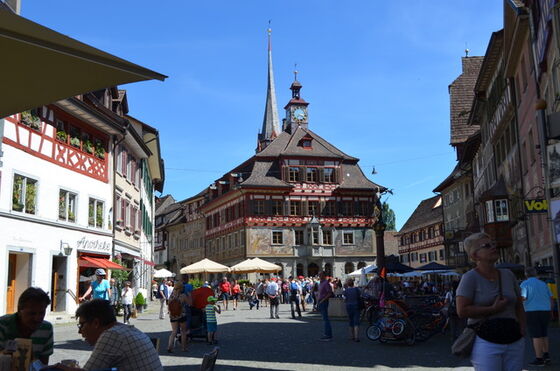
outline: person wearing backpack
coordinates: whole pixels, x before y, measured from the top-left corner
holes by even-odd
[[[294,279],[292,275],[289,278],[289,300],[291,311],[292,319],[295,319],[294,303],[298,314],[298,318],[302,318],[300,307],[300,301],[302,290],[300,285],[297,280]]]
[[[183,293],[184,286],[182,282],[176,282],[168,301],[168,311],[172,329],[168,343],[168,352],[172,353],[174,348],[176,335],[180,326],[181,334],[181,341],[182,351],[187,351],[187,345],[188,334],[187,323],[187,305],[189,308],[192,304],[192,297]]]

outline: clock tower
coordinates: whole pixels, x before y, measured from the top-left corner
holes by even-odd
[[[302,87],[301,83],[297,79],[297,70],[295,73],[296,78],[289,88],[292,90],[292,98],[285,107],[286,116],[283,130],[294,133],[298,126],[307,129],[308,125],[308,107],[309,103],[302,99],[300,95],[300,91]]]

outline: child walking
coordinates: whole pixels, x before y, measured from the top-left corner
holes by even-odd
[[[208,344],[216,344],[217,342],[216,336],[217,328],[217,323],[216,312],[221,314],[221,310],[220,306],[215,304],[218,299],[212,295],[207,298],[208,303],[205,308],[206,319],[207,327],[207,338]]]

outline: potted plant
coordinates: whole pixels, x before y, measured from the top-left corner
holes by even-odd
[[[105,159],[105,149],[102,142],[98,140],[95,143],[95,156],[101,159]]]
[[[40,118],[35,112],[31,110],[28,110],[21,113],[21,120],[22,124],[23,124],[30,127],[35,130],[40,130],[41,128],[41,122]]]
[[[136,308],[138,312],[142,313],[145,304],[146,306],[146,299],[145,299],[141,292],[139,292],[136,296],[134,300]]]
[[[80,138],[76,137],[71,137],[70,142],[71,145],[77,148],[81,147],[80,146],[80,142],[81,144]]]
[[[63,130],[58,130],[56,134],[56,139],[62,142],[67,143],[68,134]]]
[[[91,154],[95,153],[94,152],[93,142],[92,141],[88,139],[84,139],[82,145],[83,150],[88,153]]]

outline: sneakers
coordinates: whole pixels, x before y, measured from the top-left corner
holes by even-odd
[[[332,337],[326,336],[321,337],[319,340],[322,341],[327,342],[332,341]]]
[[[550,356],[548,352],[543,354],[543,360],[546,365],[550,364],[551,362]]]
[[[545,366],[545,360],[544,362],[543,358],[536,358],[536,359],[528,364],[530,366]]]

